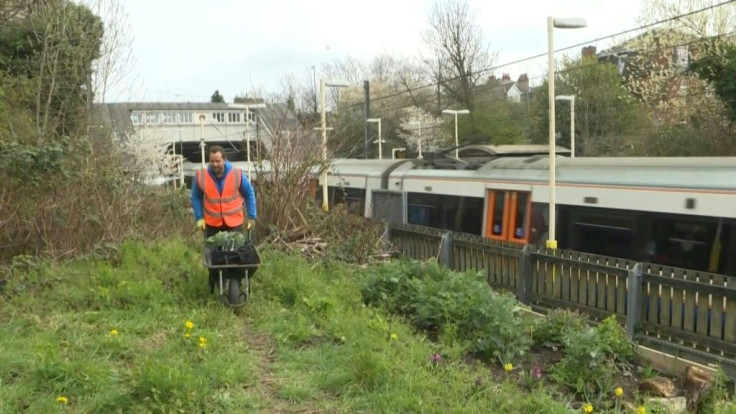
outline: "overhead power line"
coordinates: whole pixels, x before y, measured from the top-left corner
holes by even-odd
[[[620,36],[639,31],[681,19],[685,17],[700,13],[730,4],[736,2],[736,0],[730,0],[715,4],[648,24],[609,35],[557,49],[553,53],[565,51],[598,42],[618,36]],[[423,89],[435,87],[444,83],[460,80],[467,75],[446,79],[438,82],[432,82],[412,88],[408,88],[371,99],[371,103],[384,100]],[[472,74],[480,74],[497,70],[504,67],[517,64],[547,56],[547,51],[533,56],[505,63],[500,65],[496,65],[476,71]],[[343,107],[339,107],[338,110],[344,110],[361,106],[365,103],[360,102]]]

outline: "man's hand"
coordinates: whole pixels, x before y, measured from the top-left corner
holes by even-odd
[[[196,224],[198,229],[204,231],[206,227],[204,219],[199,219]]]
[[[246,229],[249,230],[250,230],[255,227],[255,223],[256,223],[255,219],[248,218],[246,221]]]

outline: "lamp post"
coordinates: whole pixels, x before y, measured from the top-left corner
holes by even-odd
[[[205,169],[205,145],[203,129],[204,123],[205,118],[206,118],[204,114],[199,115],[200,125],[200,140],[201,156],[201,160],[202,168]]]
[[[548,248],[557,249],[556,230],[555,192],[556,178],[556,160],[555,155],[556,151],[555,138],[555,101],[554,84],[555,68],[553,38],[553,32],[554,28],[567,28],[572,29],[586,27],[587,23],[584,19],[576,18],[559,18],[547,17],[548,45],[548,80],[549,130],[548,134],[549,140],[549,208],[548,239],[546,244]]]
[[[323,77],[320,81],[320,94],[321,116],[321,126],[323,158],[324,163],[321,176],[322,182],[322,200],[323,202],[322,207],[324,211],[328,211],[329,207],[328,198],[327,173],[327,163],[328,159],[327,154],[327,141],[326,112],[325,93],[326,87],[346,87],[350,85],[346,82],[338,81],[333,81],[327,82]]]
[[[421,126],[421,122],[419,121],[410,121],[409,124],[417,124],[418,126],[418,136],[419,134],[418,143],[418,159],[423,159],[422,151],[422,147]]]
[[[264,108],[267,106],[263,103],[259,103],[257,104],[231,104],[227,107],[232,108],[238,108],[245,109],[245,116],[246,132],[245,130],[246,138],[245,137],[246,143],[247,170],[247,175],[249,182],[251,179],[251,166],[250,143],[250,108]]]
[[[312,82],[314,101],[313,99],[314,107],[314,111],[316,114],[317,110],[317,101],[316,80],[316,69],[315,65],[312,65],[311,68],[313,73]]]
[[[455,158],[459,158],[458,151],[458,130],[457,115],[460,114],[469,114],[469,110],[465,109],[461,110],[454,110],[446,109],[441,112],[444,114],[449,114],[454,115],[455,119]]]
[[[575,95],[558,95],[555,100],[564,101],[570,101],[570,140],[571,158],[575,158]]]
[[[382,141],[381,124],[381,118],[368,118],[365,122],[372,123],[377,123],[378,125],[378,142],[377,140],[379,151],[379,159],[382,159],[382,145],[383,139]]]

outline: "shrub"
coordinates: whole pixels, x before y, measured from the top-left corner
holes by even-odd
[[[579,328],[578,322],[569,323],[563,326],[569,326],[560,330],[565,357],[553,367],[553,377],[559,382],[573,388],[576,392],[589,394],[605,389],[619,370],[618,361],[629,361],[635,356],[635,345],[626,338],[624,330],[614,316],[610,316],[594,328],[590,327]],[[558,324],[565,319],[571,322],[575,318],[564,318],[559,315],[553,318],[553,324]]]
[[[467,351],[476,353],[488,360],[498,358],[506,362],[526,353],[532,343],[523,320],[520,316],[521,307],[512,295],[496,293],[490,290],[482,275],[476,272],[456,273],[435,264],[403,261],[399,261],[378,266],[375,271],[365,276],[362,291],[364,301],[368,304],[382,307],[388,311],[400,314],[407,318],[415,328],[427,332],[432,336],[462,343]]]
[[[553,309],[543,318],[538,320],[534,327],[533,339],[536,344],[551,346],[549,345],[561,346],[565,337],[570,333],[582,331],[587,328],[587,323],[584,317],[577,312],[572,311],[565,309]]]

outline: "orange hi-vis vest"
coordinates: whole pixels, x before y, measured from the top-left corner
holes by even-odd
[[[225,225],[229,227],[236,227],[242,225],[244,221],[244,211],[243,200],[240,190],[242,175],[242,170],[233,166],[223,179],[222,193],[219,193],[214,179],[208,171],[200,169],[197,173],[197,182],[203,194],[203,203],[204,217],[206,225],[213,227],[221,227]]]

